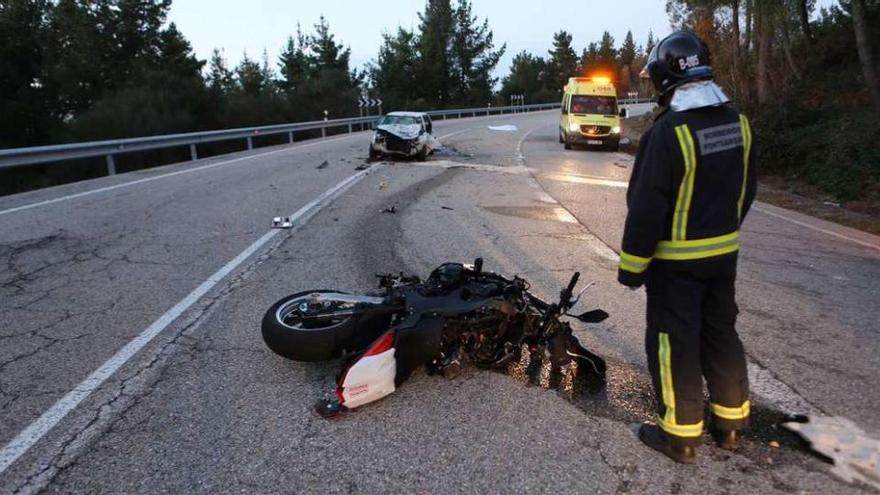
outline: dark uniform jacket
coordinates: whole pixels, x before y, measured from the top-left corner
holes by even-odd
[[[756,171],[750,126],[747,118],[731,106],[707,107],[682,112],[664,111],[642,136],[627,194],[628,213],[625,224],[618,278],[625,285],[638,286],[644,283],[645,273],[654,259],[688,264],[723,256],[735,256],[739,248],[739,228],[750,207],[756,193]]]

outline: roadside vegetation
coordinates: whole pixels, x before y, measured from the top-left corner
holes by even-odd
[[[237,65],[230,67],[221,46],[206,60],[197,59],[185,35],[167,20],[172,0],[0,0],[0,148],[7,148],[322,119],[358,115],[357,100],[363,91],[384,100],[383,109],[428,109],[509,104],[511,95],[524,95],[524,104],[558,101],[568,76],[601,74],[613,78],[622,97],[632,92],[651,97],[651,87],[637,77],[657,39],[652,33],[637,33],[643,44],[630,31],[619,44],[608,32],[585,46],[574,46],[571,31],[561,30],[552,35],[552,48],[546,53],[517,53],[501,81],[494,76],[507,45],[496,42],[488,20],[473,15],[471,0],[426,0],[413,30],[398,27],[386,33],[373,61],[362,68],[351,67],[350,51],[323,17],[309,27],[293,26],[279,58],[271,61],[266,54],[245,54]],[[718,80],[757,128],[763,173],[783,178],[790,190],[811,194],[875,216],[880,213],[880,96],[876,51],[880,45],[880,0],[840,0],[830,8],[817,11],[814,0],[666,0],[671,26],[695,31],[711,45]],[[96,161],[59,171],[40,167],[0,173],[0,194],[101,175],[103,167]],[[122,160],[120,171],[185,159],[185,152],[170,150]],[[209,145],[202,156],[234,150],[234,144]]]
[[[878,59],[876,51],[880,45],[880,0],[843,0],[827,9],[816,12],[814,0],[669,0],[666,5],[673,26],[693,30],[709,43],[718,80],[734,100],[752,118],[759,146],[761,173],[775,177],[767,182],[779,188],[880,217],[880,89],[877,72]]]

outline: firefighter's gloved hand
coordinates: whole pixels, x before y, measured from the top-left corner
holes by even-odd
[[[637,289],[642,286],[645,282],[645,274],[636,274],[625,270],[619,269],[618,274],[618,281],[623,285],[628,287],[633,290]]]

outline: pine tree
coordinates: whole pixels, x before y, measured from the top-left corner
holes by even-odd
[[[472,105],[482,105],[488,103],[497,80],[490,75],[507,47],[504,44],[498,51],[493,51],[493,34],[486,19],[481,24],[472,13],[472,8],[469,0],[459,0],[453,16],[455,22],[451,50],[453,65],[453,76],[456,81],[454,96],[455,103],[467,106]]]
[[[259,96],[268,90],[271,83],[271,78],[266,72],[264,66],[244,53],[243,57],[235,71],[239,88],[244,94],[252,96]]]
[[[412,84],[415,79],[418,62],[417,42],[413,32],[399,27],[395,35],[383,34],[383,43],[380,47],[378,57],[369,67],[370,78],[379,95],[385,102],[387,108],[409,108],[415,96],[415,89]]]
[[[419,14],[420,23],[419,27],[418,48],[419,55],[416,73],[416,86],[418,90],[422,105],[437,108],[445,108],[450,101],[456,82],[452,72],[453,68],[452,53],[452,40],[454,32],[454,24],[453,11],[450,0],[428,0],[424,11]]]
[[[581,65],[581,72],[585,74],[593,74],[599,69],[601,65],[599,61],[598,46],[596,42],[590,42],[587,47],[583,50],[580,63]]]
[[[534,56],[523,50],[513,58],[509,74],[503,79],[500,93],[504,102],[509,101],[509,95],[524,95],[526,101],[532,103],[542,103],[555,100],[556,96],[544,86],[546,63],[541,57]]]
[[[566,83],[569,77],[574,77],[578,75],[578,59],[572,47],[572,35],[566,31],[562,30],[554,34],[553,49],[549,52],[550,56],[547,64],[546,85],[551,90],[561,94]]]
[[[47,19],[49,6],[46,1],[23,0],[10,0],[4,2],[0,11],[0,116],[0,147],[15,146],[38,143],[46,137],[51,120],[46,99],[46,80],[44,71],[45,43],[48,39]]]
[[[619,65],[626,67],[631,67],[637,54],[637,49],[634,41],[632,32],[628,31],[618,53]]]
[[[212,53],[208,68],[207,79],[208,88],[215,97],[220,98],[231,93],[235,88],[235,74],[228,68],[226,60],[222,53],[219,49],[215,48]]]
[[[614,46],[615,40],[608,31],[605,31],[598,45],[597,54],[597,60],[601,69],[614,73],[616,72],[617,51]]]
[[[319,22],[314,26],[315,30],[315,34],[311,36],[309,45],[311,52],[310,62],[312,70],[311,76],[317,76],[322,70],[329,69],[349,71],[350,49],[344,48],[342,44],[337,44],[334,36],[330,31],[329,25],[325,18],[321,16]]]
[[[292,36],[288,37],[287,43],[279,57],[278,65],[281,77],[278,82],[280,89],[286,93],[292,93],[302,86],[303,82],[309,75],[309,60],[305,52],[307,45],[307,41],[298,24],[296,38]]]
[[[652,30],[649,31],[645,47],[645,52],[646,56],[650,55],[657,43],[657,41],[654,36]]]

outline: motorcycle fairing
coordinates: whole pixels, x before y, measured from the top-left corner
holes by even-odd
[[[395,331],[389,330],[378,339],[350,366],[343,373],[338,381],[337,396],[339,403],[347,408],[353,408],[377,400],[390,394],[396,390],[395,379],[397,372],[397,362],[395,358]]]
[[[418,325],[389,330],[378,339],[342,373],[337,385],[337,399],[340,405],[350,409],[378,400],[394,392],[411,374],[416,368],[425,364],[433,359],[439,351],[444,322],[441,318],[424,318]]]
[[[440,352],[442,334],[445,321],[441,318],[423,318],[418,325],[400,328],[396,331],[397,335],[395,346],[397,350],[396,358],[397,364],[397,374],[395,380],[396,386],[400,386],[411,374],[418,367],[424,365],[436,357]]]

